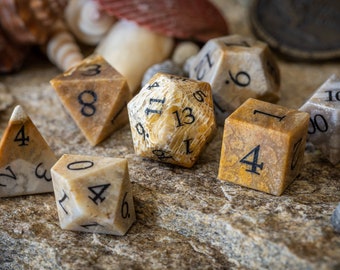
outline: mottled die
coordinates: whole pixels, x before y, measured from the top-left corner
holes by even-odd
[[[301,110],[310,113],[310,121],[308,131],[308,138],[310,142],[321,149],[321,150],[331,163],[335,165],[340,162],[340,88],[340,78],[333,74],[325,83],[318,88],[312,96],[300,109]]]
[[[61,157],[56,164],[52,167],[51,172],[60,225],[62,229],[77,231],[101,233],[119,235],[124,235],[135,220],[135,213],[128,170],[128,164],[126,159],[94,156],[70,155],[66,154]]]
[[[190,59],[189,66],[189,75],[192,79],[209,82],[212,88],[217,124],[223,125],[225,118],[249,98],[254,98],[270,102],[275,102],[279,100],[280,79],[279,70],[275,60],[270,50],[266,44],[248,37],[244,37],[235,35],[211,39],[200,51],[195,57]]]
[[[213,135],[216,128],[210,84],[168,74],[157,73],[128,104],[128,111],[132,134],[133,141],[136,154],[144,157],[148,157],[163,162],[170,163],[186,167],[191,167],[195,163],[199,156],[205,145]]]
[[[285,189],[294,179],[299,173],[302,167],[309,119],[309,114],[251,98],[244,103],[227,118],[225,122],[218,179],[231,182],[254,189],[275,195],[281,195]]]

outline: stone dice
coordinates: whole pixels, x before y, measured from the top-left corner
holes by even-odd
[[[62,229],[119,235],[124,235],[135,220],[135,213],[128,171],[127,159],[115,158],[74,155],[63,155],[51,170],[53,184],[60,223]]]
[[[325,83],[318,88],[312,96],[300,109],[301,110],[310,113],[310,120],[308,132],[309,141],[321,150],[331,163],[335,165],[340,162],[340,77],[332,75]]]
[[[189,65],[189,70],[190,78],[197,80],[209,82],[212,88],[217,123],[223,126],[225,118],[249,98],[254,98],[270,102],[275,102],[279,100],[280,77],[278,67],[275,60],[268,47],[265,43],[251,39],[251,38],[234,35],[211,39],[206,44],[195,57],[190,60]]]
[[[134,147],[136,154],[163,162],[170,163],[186,167],[191,167],[195,163],[204,147],[213,135],[216,128],[211,90],[210,85],[205,82],[201,82],[182,77],[161,73],[157,73],[128,104],[128,111]]]
[[[113,132],[127,123],[128,119],[126,106],[131,97],[131,95],[125,78],[121,75],[100,56],[91,56],[84,60],[77,66],[54,78],[50,81],[61,101],[84,135],[91,145],[95,145],[99,143]]]
[[[235,183],[247,187],[275,195],[281,195],[285,189],[294,179],[298,174],[303,164],[303,160],[309,120],[309,114],[305,112],[301,112],[255,99],[249,99],[226,119],[224,130],[218,179]]]

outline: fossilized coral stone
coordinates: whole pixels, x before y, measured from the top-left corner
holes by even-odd
[[[240,185],[276,195],[281,195],[285,189],[294,179],[298,174],[303,164],[304,151],[306,141],[309,117],[308,113],[302,112],[254,99],[249,99],[225,120],[224,130],[218,179],[235,183]]]
[[[340,162],[340,77],[332,75],[325,83],[318,88],[312,96],[300,109],[300,110],[308,112],[311,116],[309,125],[308,134],[309,141],[321,149],[321,150],[329,160],[334,165]]]
[[[234,35],[217,38],[210,40],[190,62],[190,78],[205,81],[210,83],[212,88],[215,107],[216,118],[218,125],[223,125],[225,118],[249,98],[254,98],[270,102],[276,102],[279,98],[279,93],[280,81],[279,70],[275,60],[268,47],[265,43],[255,40],[251,38]]]
[[[93,145],[95,145],[102,141],[114,131],[120,128],[128,122],[128,119],[126,106],[131,97],[125,78],[121,75],[100,56],[90,56],[77,66],[58,76],[51,80],[51,84],[55,89],[61,101],[81,130],[88,141]]]
[[[63,155],[51,170],[53,184],[60,223],[62,229],[87,232],[92,232],[119,235],[124,235],[131,226],[135,220],[135,213],[133,199],[129,177],[127,160],[120,158],[74,155]]]
[[[180,165],[186,167],[191,167],[195,163],[204,147],[207,142],[212,136],[216,127],[213,109],[213,105],[210,84],[168,74],[157,73],[128,104],[128,110],[134,146],[136,154],[165,162]]]
[[[27,114],[24,111],[21,106],[17,106],[14,110],[0,143],[0,197],[5,197],[39,193],[52,192],[53,190],[50,173],[50,169],[57,160],[53,152],[48,145]]]

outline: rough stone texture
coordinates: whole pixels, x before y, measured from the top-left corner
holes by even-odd
[[[91,147],[64,109],[48,82],[60,72],[44,60],[35,63],[33,58],[20,73],[0,78],[15,97],[17,103],[22,105],[59,158],[63,153],[124,157],[128,159],[137,217],[137,221],[124,237],[64,231],[60,229],[55,202],[53,194],[46,194],[0,199],[0,269],[193,269],[254,269],[258,268],[283,269],[340,269],[340,233],[335,233],[329,219],[340,200],[340,178],[339,165],[333,167],[319,151],[305,153],[305,162],[300,175],[280,197],[273,196],[217,180],[217,175],[222,136],[222,127],[191,170],[144,159],[134,155],[130,129],[128,124],[96,147]],[[307,63],[297,63],[279,59],[282,81],[282,98],[279,104],[298,109],[321,84],[333,73],[340,75],[339,62]],[[217,0],[218,4],[229,18],[232,33],[250,34],[246,13],[247,0],[232,1]],[[9,108],[0,115],[0,132],[2,136],[13,108]]]

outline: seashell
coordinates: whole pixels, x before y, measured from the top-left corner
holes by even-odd
[[[83,55],[81,54],[80,50],[73,37],[66,29],[65,25],[60,21],[56,25],[53,33],[47,43],[46,48],[46,53],[50,61],[56,65],[60,69],[64,72],[73,66],[80,63],[83,59]]]
[[[154,65],[148,68],[143,77],[142,83],[141,87],[142,86],[146,85],[153,76],[157,73],[165,73],[180,76],[184,76],[184,72],[181,67],[172,61],[170,60],[166,60],[166,61]]]
[[[183,66],[186,60],[190,57],[197,54],[198,53],[200,49],[198,45],[192,42],[186,41],[188,42],[182,42],[178,44],[174,50],[172,57],[172,60],[177,64],[181,66]]]
[[[100,55],[120,73],[126,78],[130,89],[133,95],[136,92],[140,85],[144,74],[147,69],[154,64],[161,62],[168,58],[173,48],[174,42],[172,38],[163,36],[155,33],[132,22],[124,20],[117,21],[107,35],[99,44],[95,51],[96,53]]]
[[[82,42],[89,45],[97,45],[107,32],[112,26],[114,22],[114,18],[99,10],[98,4],[92,0],[71,0],[68,4],[65,10],[65,19],[69,27],[74,35]]]
[[[3,83],[0,83],[0,111],[4,111],[5,110],[13,104],[14,100],[14,99],[13,95],[9,93],[6,87]]]
[[[182,39],[193,39],[205,42],[214,37],[223,36],[228,34],[228,27],[226,21],[216,7],[209,0],[162,0],[158,1],[152,0],[98,0],[100,7],[105,10],[108,14],[121,18],[133,21],[142,26],[146,27],[155,32],[165,35]]]

